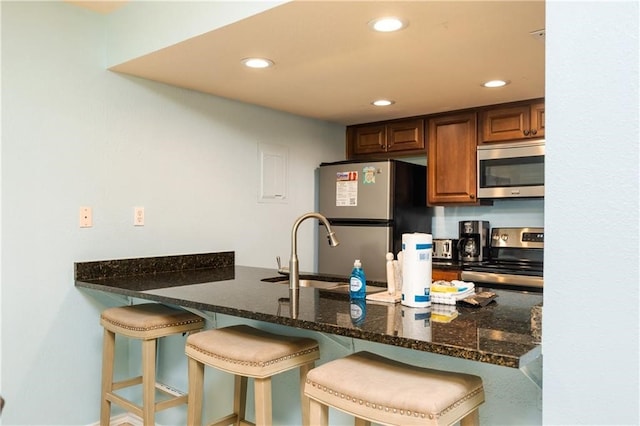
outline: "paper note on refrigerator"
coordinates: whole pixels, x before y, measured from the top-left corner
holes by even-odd
[[[340,207],[344,206],[348,207],[353,206],[357,206],[358,196],[358,171],[348,171],[346,172],[338,172],[336,175],[336,206]]]

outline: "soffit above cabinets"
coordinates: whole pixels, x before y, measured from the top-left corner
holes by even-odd
[[[304,116],[347,125],[456,110],[471,107],[544,97],[545,37],[532,37],[532,33],[545,28],[545,2],[539,1],[293,1],[200,35],[111,67],[113,71]],[[366,24],[373,19],[388,14],[408,19],[409,27],[395,33],[375,33]],[[240,60],[250,56],[268,57],[276,63],[274,67],[261,70],[243,68]],[[480,83],[493,79],[506,79],[511,83],[499,89],[485,89]],[[396,102],[388,107],[374,107],[369,102],[379,98],[391,98]]]

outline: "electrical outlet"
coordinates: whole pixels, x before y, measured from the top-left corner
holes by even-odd
[[[144,207],[134,207],[134,226],[144,226]]]
[[[82,228],[92,227],[92,208],[88,206],[81,206],[79,212],[79,226]]]

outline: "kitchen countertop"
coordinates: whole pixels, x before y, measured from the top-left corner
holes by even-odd
[[[294,320],[289,313],[289,290],[286,284],[261,280],[279,276],[275,269],[240,266],[234,265],[234,252],[216,253],[75,263],[76,287],[85,288],[184,307],[195,311],[212,312],[354,338],[507,367],[522,368],[541,355],[539,321],[532,321],[532,308],[538,316],[543,295],[531,293],[492,289],[499,296],[492,303],[482,308],[474,308],[459,306],[433,305],[429,308],[409,308],[399,304],[377,304],[367,301],[363,321],[351,320],[352,307],[347,295],[309,287],[300,288],[299,315]]]
[[[434,259],[432,262],[432,268],[436,269],[447,270],[462,270],[463,265],[462,263],[458,261],[436,260]]]

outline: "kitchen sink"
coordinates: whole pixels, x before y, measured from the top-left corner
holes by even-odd
[[[300,287],[310,287],[335,293],[341,293],[348,294],[349,290],[349,283],[343,280],[339,281],[324,280],[316,278],[300,278],[299,283]],[[260,281],[266,282],[282,284],[289,286],[289,280],[287,276],[279,276],[281,277],[266,278]],[[385,290],[385,288],[376,286],[366,285],[366,294],[379,292]]]
[[[344,282],[336,282],[316,280],[302,279],[299,282],[300,287],[311,287],[325,289],[329,289],[338,287],[343,286],[348,286],[348,283]],[[289,284],[289,280],[282,282],[287,284]]]

